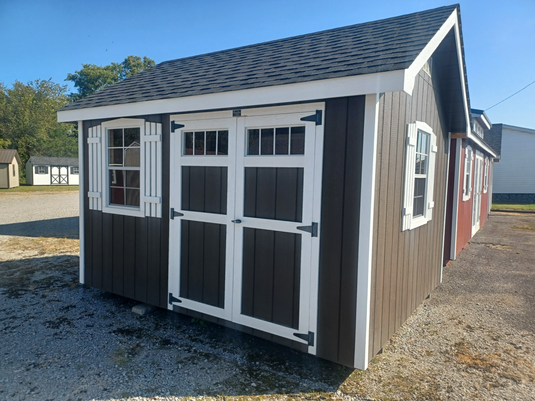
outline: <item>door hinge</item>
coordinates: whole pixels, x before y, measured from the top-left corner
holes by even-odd
[[[171,132],[173,132],[177,129],[183,128],[184,126],[183,124],[179,124],[177,123],[173,120],[172,122],[171,120]]]
[[[173,296],[172,293],[169,293],[169,297],[168,300],[169,304],[177,303],[181,303],[183,302],[179,299]]]
[[[312,237],[317,237],[318,235],[318,223],[314,222],[309,226],[301,226],[295,227],[299,230],[304,231],[310,233]]]
[[[176,211],[175,212],[174,208],[171,208],[170,217],[173,221],[174,219],[174,217],[179,217],[184,216],[184,214]]]
[[[309,346],[314,346],[314,333],[310,331],[309,330],[308,334],[296,333],[293,335],[307,342]]]
[[[316,125],[322,125],[322,110],[316,110],[316,113],[312,115],[304,117],[303,117],[299,120],[304,121],[308,121],[315,122]]]

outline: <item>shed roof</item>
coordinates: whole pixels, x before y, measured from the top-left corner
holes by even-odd
[[[13,160],[14,156],[15,157],[18,163],[21,164],[21,160],[16,149],[0,149],[0,163],[5,164],[3,163],[11,164]]]
[[[452,5],[387,19],[354,25],[211,53],[164,62],[78,101],[65,106],[62,111],[184,97],[336,78],[406,69],[410,66],[458,5]]]
[[[31,156],[27,162],[33,165],[50,165],[71,166],[78,166],[79,162],[78,158],[56,157]]]
[[[493,124],[490,130],[485,131],[485,142],[496,152],[498,157],[502,156],[501,155],[501,151],[502,133],[503,124]]]

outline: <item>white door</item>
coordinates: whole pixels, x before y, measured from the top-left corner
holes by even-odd
[[[51,166],[51,184],[54,185],[67,185],[68,183],[68,167],[66,166]]]
[[[316,330],[317,290],[319,241],[318,237],[319,205],[318,187],[321,159],[318,167],[317,142],[322,140],[322,133],[314,121],[301,121],[317,110],[269,114],[264,108],[257,116],[248,109],[246,117],[212,118],[208,115],[195,117],[173,116],[175,122],[183,126],[173,132],[171,144],[171,206],[175,215],[170,225],[170,260],[169,277],[170,309],[173,304],[297,341],[309,344],[309,352],[315,353],[313,334]]]
[[[481,205],[482,184],[483,168],[483,159],[482,154],[476,151],[475,164],[474,187],[473,195],[474,194],[473,200],[472,221],[472,236],[478,231],[480,227]]]

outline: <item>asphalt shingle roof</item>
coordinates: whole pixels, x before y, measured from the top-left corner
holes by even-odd
[[[16,158],[19,164],[21,164],[21,160],[16,149],[0,149],[0,163],[5,164],[11,164],[12,162],[14,157]]]
[[[28,161],[31,165],[48,165],[71,166],[78,166],[79,162],[78,158],[56,157],[51,157],[31,156]]]
[[[501,156],[501,150],[502,134],[503,124],[493,124],[491,130],[485,131],[485,136],[484,141],[495,151],[498,156]]]
[[[62,111],[207,94],[311,81],[398,70],[408,68],[429,41],[458,5],[454,5],[377,21],[354,25],[201,55],[163,62],[151,68],[78,101],[65,106]]]

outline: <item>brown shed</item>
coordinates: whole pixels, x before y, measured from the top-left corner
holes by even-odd
[[[465,74],[459,6],[450,6],[403,16],[165,62],[64,108],[58,114],[58,121],[79,123],[81,259],[80,278],[86,284],[150,304],[220,323],[361,370],[441,280],[442,258],[450,133],[469,130],[469,100]]]
[[[21,160],[16,149],[0,149],[0,188],[13,188],[19,186],[19,167],[21,163]]]

